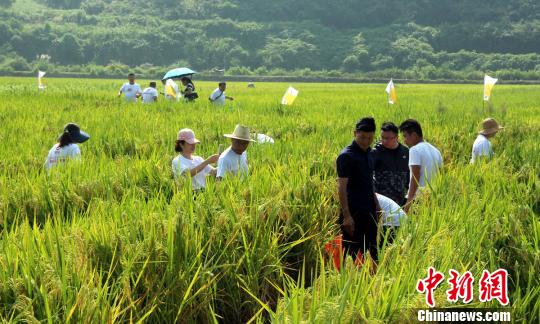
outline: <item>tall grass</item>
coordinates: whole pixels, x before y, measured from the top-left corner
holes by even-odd
[[[204,98],[216,85],[209,83],[197,84],[202,96],[196,104],[128,105],[114,97],[122,82],[107,80],[72,80],[50,79],[46,92],[36,93],[34,79],[0,79],[0,156],[0,319],[8,321],[87,322],[139,321],[158,322],[330,322],[395,321],[408,316],[408,310],[424,306],[423,296],[415,292],[415,285],[431,264],[442,272],[470,270],[478,279],[483,269],[506,268],[510,274],[510,297],[514,320],[534,322],[540,318],[540,289],[538,271],[540,265],[539,178],[540,149],[536,138],[540,126],[538,86],[497,86],[492,105],[482,108],[480,86],[406,85],[398,87],[400,106],[387,107],[381,85],[299,84],[300,96],[293,107],[280,107],[278,103],[286,84],[260,84],[249,90],[244,83],[230,84],[228,92],[238,100],[223,108],[210,106]],[[347,265],[340,274],[332,269],[321,248],[336,233],[337,203],[334,161],[341,148],[351,141],[353,122],[365,115],[374,115],[379,125],[386,120],[400,121],[413,116],[423,124],[427,140],[441,149],[445,163],[444,171],[415,208],[392,244],[384,248],[376,274]],[[202,143],[196,150],[204,157],[216,151],[219,143],[228,144],[224,136],[239,122],[276,138],[276,145],[254,145],[249,147],[250,178],[209,184],[206,192],[194,198],[187,182],[174,182],[170,169],[176,132],[183,127],[193,128]],[[45,156],[65,122],[77,122],[93,137],[81,147],[84,159],[59,167],[48,174],[42,169]],[[468,165],[478,122],[491,115],[508,127],[493,140],[497,156],[489,163]],[[437,305],[449,306],[441,288],[436,295]],[[497,307],[493,304],[480,304],[477,297],[470,307]]]

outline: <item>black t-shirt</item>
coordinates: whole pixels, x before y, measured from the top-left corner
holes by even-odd
[[[344,148],[338,157],[336,163],[338,176],[341,178],[348,178],[347,193],[349,208],[352,214],[359,212],[364,213],[369,213],[375,216],[376,210],[373,182],[373,164],[370,153],[371,149],[364,151],[353,141],[350,145]]]
[[[379,142],[371,152],[373,158],[374,168],[374,185],[376,192],[386,196],[390,198],[402,206],[406,201],[405,196],[408,190],[410,176],[408,163],[409,159],[409,150],[400,143],[396,149],[387,149]]]

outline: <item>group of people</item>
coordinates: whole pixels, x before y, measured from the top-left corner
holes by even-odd
[[[419,122],[413,119],[407,119],[398,126],[391,122],[384,122],[380,129],[380,142],[371,149],[377,125],[372,117],[359,119],[353,132],[354,138],[351,144],[344,148],[336,160],[338,179],[338,193],[341,210],[339,220],[344,251],[355,260],[369,252],[373,260],[377,259],[379,245],[378,239],[380,218],[382,217],[382,235],[388,243],[394,239],[395,232],[405,218],[413,202],[422,192],[425,187],[434,180],[443,165],[442,155],[436,147],[424,140],[422,128]],[[502,128],[494,118],[487,118],[482,123],[482,127],[473,145],[471,163],[481,159],[491,158],[493,152],[490,140]],[[406,146],[399,142],[399,131],[403,136]]]
[[[337,158],[336,163],[338,179],[338,193],[341,210],[339,222],[341,228],[343,247],[346,253],[356,259],[359,252],[364,256],[368,251],[374,260],[377,260],[379,224],[381,215],[382,234],[391,243],[397,230],[417,197],[421,195],[425,187],[432,182],[443,165],[442,155],[436,147],[424,140],[423,131],[419,122],[413,119],[407,119],[398,126],[392,122],[384,122],[380,128],[380,141],[372,148],[376,130],[375,120],[371,117],[364,117],[357,122],[353,132],[354,139],[351,144],[344,148]],[[195,155],[196,147],[200,143],[192,129],[186,128],[179,130],[174,150],[179,153],[172,161],[172,172],[176,179],[190,178],[194,191],[205,190],[207,177],[215,177],[218,181],[229,175],[243,177],[248,175],[247,147],[253,142],[249,127],[238,124],[232,133],[223,135],[231,140],[231,145],[223,151],[220,146],[217,153],[205,158]],[[46,170],[69,159],[79,159],[81,154],[78,144],[83,143],[91,137],[76,124],[70,122],[65,127],[57,142],[50,150],[45,163]],[[474,163],[480,159],[490,158],[494,152],[490,141],[502,128],[494,118],[487,118],[481,124],[482,128],[474,142],[470,162]],[[135,81],[135,75],[129,74],[129,81],[122,86],[118,95],[125,94],[126,100],[133,101],[142,96],[142,102],[156,102],[158,95],[154,82],[150,82],[150,87],[142,91]],[[226,83],[220,83],[218,87],[210,96],[210,102],[222,103],[231,98],[225,95]],[[194,98],[195,88],[190,79],[181,79],[185,87],[183,94],[185,98]],[[273,139],[263,134],[257,134],[256,138],[258,143],[274,143]],[[400,131],[404,140],[404,145],[399,142]],[[164,82],[174,82],[170,79]]]
[[[184,177],[191,177],[192,184],[192,188],[197,191],[202,190],[206,187],[206,176],[213,176],[220,180],[228,176],[233,176],[246,177],[248,174],[248,168],[247,149],[250,143],[257,142],[251,138],[250,128],[243,125],[237,125],[231,134],[224,134],[225,137],[230,139],[231,145],[222,152],[220,144],[217,154],[214,154],[205,159],[194,154],[197,146],[200,142],[195,136],[193,130],[186,128],[179,130],[174,150],[180,154],[172,160],[172,172],[177,179]],[[80,159],[81,153],[78,144],[86,142],[90,137],[86,132],[82,131],[78,125],[74,123],[68,123],[64,128],[63,133],[59,136],[57,141],[50,150],[45,162],[45,169],[48,170],[57,165],[65,162],[71,159]],[[217,168],[211,165],[217,163]],[[259,143],[265,143],[260,140]]]
[[[127,102],[136,102],[140,97],[143,104],[147,104],[157,102],[160,93],[157,89],[157,84],[155,81],[151,81],[148,87],[142,90],[139,84],[135,82],[135,74],[131,72],[128,76],[128,82],[123,84],[118,93],[119,98],[122,94]],[[186,76],[179,78],[184,88],[183,90],[180,90],[177,83],[172,79],[161,80],[165,90],[161,92],[167,100],[173,101],[177,101],[182,98],[187,102],[193,102],[199,97],[192,80]],[[224,105],[227,100],[234,100],[234,98],[225,94],[226,88],[227,87],[226,82],[219,82],[218,87],[213,91],[209,97],[209,101],[217,105]]]

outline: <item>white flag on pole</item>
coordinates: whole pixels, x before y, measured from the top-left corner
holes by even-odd
[[[294,88],[290,86],[289,87],[286,91],[282,99],[281,104],[286,105],[292,105],[296,98],[299,92],[299,91]]]
[[[47,73],[39,70],[38,71],[38,89],[42,90],[45,89],[46,86],[43,84],[42,79],[45,75]]]
[[[484,101],[489,101],[489,99],[491,95],[492,90],[498,79],[494,78],[491,77],[486,74],[484,78]]]
[[[392,79],[391,79],[388,84],[385,90],[385,91],[387,94],[388,98],[388,102],[389,104],[393,104],[397,103],[397,96],[393,81]]]

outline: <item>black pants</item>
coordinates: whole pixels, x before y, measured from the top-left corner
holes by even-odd
[[[378,253],[377,238],[378,223],[375,210],[371,212],[361,211],[350,211],[355,224],[353,237],[351,236],[343,229],[343,215],[340,216],[340,224],[343,237],[343,243],[344,252],[349,255],[355,260],[359,250],[364,256],[369,252],[372,259],[377,260]]]

